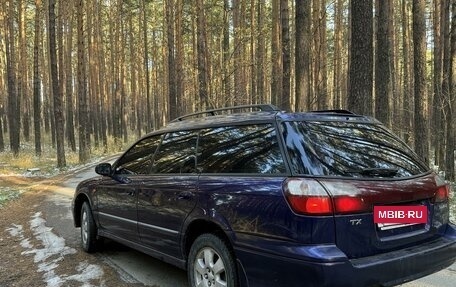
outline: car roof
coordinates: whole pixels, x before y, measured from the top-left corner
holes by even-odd
[[[214,115],[202,117],[192,118],[179,121],[173,121],[160,130],[177,130],[188,129],[217,126],[232,125],[255,123],[275,122],[276,116],[279,112],[275,111],[271,111],[269,112],[259,112],[237,113],[230,114]]]
[[[289,121],[344,121],[368,123],[379,124],[377,120],[371,117],[355,114],[346,110],[324,110],[305,112],[285,112],[271,105],[251,105],[252,107],[265,106],[272,107],[265,110],[246,112],[241,112],[225,113],[231,109],[238,109],[238,107],[245,108],[251,106],[237,106],[229,108],[213,109],[201,112],[189,114],[178,118],[172,121],[165,126],[148,135],[173,131],[197,129],[209,127],[213,127],[229,125],[238,125],[258,123],[269,123]],[[222,114],[215,113],[220,111]]]

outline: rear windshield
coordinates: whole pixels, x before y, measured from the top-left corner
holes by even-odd
[[[290,156],[291,168],[295,174],[322,176],[365,177],[407,177],[425,173],[428,169],[410,148],[380,124],[357,123],[351,122],[322,122],[295,121],[283,123],[283,131],[286,147]]]

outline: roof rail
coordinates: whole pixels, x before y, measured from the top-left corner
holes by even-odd
[[[342,109],[336,109],[332,110],[321,110],[311,111],[311,113],[332,113],[341,114],[356,115],[356,114],[350,111]]]
[[[217,115],[217,112],[238,110],[247,109],[257,110],[267,112],[275,111],[279,111],[281,110],[277,107],[271,104],[255,104],[251,105],[243,105],[214,109],[198,112],[193,113],[181,116],[171,121],[172,122],[178,122],[190,117],[194,117],[199,115],[203,115],[207,114],[213,116]]]

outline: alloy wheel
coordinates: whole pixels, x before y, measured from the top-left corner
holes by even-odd
[[[194,273],[196,281],[196,286],[207,287],[226,287],[227,285],[226,274],[225,269],[225,265],[222,259],[218,253],[214,249],[206,247],[199,251],[195,260],[194,269]]]

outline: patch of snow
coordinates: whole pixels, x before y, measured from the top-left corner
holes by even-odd
[[[14,237],[18,237],[21,241],[20,243],[21,247],[25,249],[29,249],[33,248],[33,245],[31,244],[29,239],[24,237],[23,232],[23,226],[21,225],[12,224],[12,227],[6,229],[10,234],[10,235]],[[27,252],[25,251],[21,253],[24,254]]]
[[[41,212],[36,212],[30,221],[30,227],[35,239],[39,241],[41,248],[35,248],[30,242],[31,238],[25,238],[24,233],[23,226],[14,224],[9,228],[6,229],[12,237],[18,237],[21,241],[20,246],[26,250],[21,254],[30,255],[34,255],[34,262],[38,264],[37,271],[44,274],[42,275],[47,287],[59,287],[68,285],[67,281],[76,281],[87,287],[94,286],[90,284],[90,280],[98,280],[102,278],[104,273],[101,267],[97,265],[91,264],[85,261],[80,263],[76,268],[74,275],[62,275],[56,274],[56,270],[62,260],[68,255],[75,254],[76,249],[66,246],[65,239],[52,232],[53,228],[47,227]]]
[[[92,280],[100,278],[103,276],[103,270],[98,265],[90,264],[86,261],[79,263],[78,267],[76,269],[79,273],[80,274],[72,275],[64,278],[67,280],[71,280],[76,281],[87,284],[90,280]],[[89,285],[84,285],[87,286],[91,286]]]
[[[55,274],[54,270],[50,270],[50,271],[45,273],[44,277],[44,281],[47,283],[47,287],[60,287],[64,282],[61,277]]]
[[[51,262],[44,262],[39,264],[38,267],[38,272],[43,272],[55,274],[53,270],[58,267],[58,266],[57,262],[53,261]],[[49,274],[45,274],[47,275]],[[50,276],[46,276],[48,277]]]
[[[34,259],[35,263],[42,262],[50,257],[59,255],[58,261],[62,260],[64,255],[72,254],[76,253],[76,249],[65,246],[65,239],[56,235],[52,232],[52,228],[45,226],[45,220],[41,216],[41,212],[39,212],[34,215],[32,220],[30,221],[30,225],[33,232],[37,239],[40,240],[44,247],[45,248],[31,250],[29,254],[35,254]]]
[[[16,237],[23,237],[23,226],[21,225],[12,224],[12,227],[6,229],[10,234],[11,236]]]
[[[33,245],[31,244],[29,239],[23,239],[20,244],[22,248],[23,247],[25,249],[29,249],[33,248]]]

